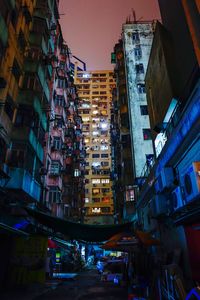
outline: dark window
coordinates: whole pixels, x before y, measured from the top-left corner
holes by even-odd
[[[4,109],[6,113],[12,122],[13,119],[14,111],[15,108],[13,100],[8,94],[7,97],[5,104]]]
[[[18,37],[18,43],[21,50],[24,51],[26,44],[25,36],[24,35],[22,31],[20,30]]]
[[[147,105],[141,105],[140,107],[141,115],[148,115],[148,109]]]
[[[108,158],[108,154],[101,154],[101,158]]]
[[[19,13],[17,9],[16,10],[16,6],[14,10],[12,10],[11,18],[11,22],[13,26],[14,29],[16,29],[16,27],[18,19],[18,15]]]
[[[84,165],[89,166],[89,162],[85,162],[87,163]]]
[[[147,166],[148,166],[152,165],[154,156],[153,154],[146,154],[146,160]]]
[[[102,213],[109,213],[110,211],[110,207],[102,207],[101,210]]]
[[[92,158],[99,158],[101,156],[98,154],[92,154]]]
[[[33,90],[37,92],[41,92],[42,90],[41,86],[37,78],[34,76],[25,75],[23,81],[23,87],[24,89],[28,89]]]
[[[100,198],[92,198],[92,202],[95,203],[100,202]]]
[[[51,188],[49,192],[49,203],[56,203],[61,202],[61,193],[56,186],[55,188]]]
[[[88,110],[83,110],[83,114],[89,114],[91,112]]]
[[[60,150],[61,148],[62,142],[60,137],[54,137],[53,144],[54,149],[56,150]]]
[[[20,104],[18,107],[15,122],[15,126],[30,126],[30,128],[33,124],[33,111],[30,106],[26,105],[24,105]]]
[[[101,166],[109,166],[109,162],[101,162]]]
[[[143,136],[144,140],[151,140],[151,129],[143,129]]]
[[[110,173],[110,169],[106,170],[102,170],[101,173],[101,174],[105,175],[109,175]]]
[[[14,76],[17,82],[19,82],[20,77],[21,75],[21,71],[18,63],[16,59],[15,58],[13,64],[12,69],[12,73]]]
[[[102,188],[102,193],[104,194],[105,193],[109,193],[110,191],[110,189],[108,188]]]
[[[61,79],[58,79],[57,82],[57,88],[64,88],[65,86],[65,81]]]
[[[140,58],[142,57],[142,51],[140,47],[139,46],[135,48],[134,51],[135,57],[139,59]]]
[[[65,104],[64,97],[60,95],[57,95],[55,98],[54,103],[55,101],[55,105],[64,107],[64,102]]]
[[[50,174],[54,174],[57,175],[60,173],[60,162],[56,161],[51,161],[50,170]]]
[[[89,170],[85,170],[84,173],[85,175],[89,175]]]
[[[141,94],[146,92],[145,89],[145,84],[138,84],[137,86],[138,90],[139,91],[137,92]]]
[[[137,64],[135,65],[136,73],[139,74],[144,73],[144,67],[142,63],[141,64]]]
[[[132,32],[132,37],[133,41],[137,42],[136,41],[138,42],[139,40],[139,33],[138,32],[134,32],[133,34]]]
[[[8,162],[9,166],[14,167],[23,168],[24,166],[25,155],[24,150],[15,149],[11,151],[11,154],[9,160],[8,158]]]

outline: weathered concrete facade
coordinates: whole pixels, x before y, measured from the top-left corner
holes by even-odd
[[[153,24],[150,22],[139,23],[139,21],[131,24],[123,24],[123,37],[126,72],[126,78],[128,97],[128,102],[130,127],[132,146],[133,170],[136,182],[142,176],[142,172],[145,165],[153,156],[152,138],[151,137],[149,120],[148,111],[144,111],[147,105],[144,83],[144,80],[151,48],[153,36]]]

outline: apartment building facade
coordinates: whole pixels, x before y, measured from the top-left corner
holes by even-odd
[[[86,154],[85,179],[85,197],[84,201],[85,215],[85,222],[96,224],[104,224],[113,223],[113,205],[112,182],[110,175],[111,169],[111,158],[110,135],[110,113],[112,98],[112,91],[115,86],[115,81],[113,77],[113,72],[105,70],[101,71],[78,71],[75,68],[75,82],[78,94],[80,100],[79,113],[82,118],[83,123],[82,128],[84,139]]]
[[[25,285],[32,282],[45,282],[45,269],[40,266],[32,269],[22,263],[13,265],[14,260],[24,261],[24,257],[32,263],[34,256],[44,261],[46,256],[48,232],[44,236],[40,231],[38,222],[27,219],[27,213],[23,207],[31,207],[61,218],[65,217],[81,222],[81,207],[84,194],[84,162],[84,146],[82,141],[81,124],[81,118],[78,114],[78,99],[71,71],[69,49],[62,36],[62,31],[58,21],[59,17],[58,5],[60,1],[54,0],[29,0],[3,1],[1,2],[0,23],[0,160],[0,240],[1,244],[0,253],[4,259],[0,272],[0,289],[15,285]],[[28,243],[24,238],[29,237]]]
[[[144,175],[143,172],[144,166],[150,164],[153,157],[153,152],[152,139],[147,106],[145,85],[144,80],[151,48],[153,36],[153,22],[139,22],[135,21],[130,24],[124,24],[122,28],[122,35],[124,50],[126,77],[129,116],[131,139],[131,143],[133,166],[134,181],[133,184],[140,185],[143,180]]]
[[[157,23],[145,81],[147,90],[147,99],[149,110],[150,121],[156,152],[156,158],[155,163],[149,171],[148,176],[141,190],[137,205],[138,225],[146,231],[150,231],[161,240],[164,252],[159,248],[154,255],[155,260],[159,259],[164,272],[170,276],[172,272],[169,267],[174,263],[173,277],[181,276],[183,288],[190,290],[200,278],[199,273],[199,266],[200,258],[199,254],[200,244],[199,222],[200,218],[200,182],[199,178],[200,162],[200,139],[199,135],[200,121],[200,103],[199,99],[200,87],[199,48],[195,46],[199,40],[197,17],[199,13],[199,5],[197,1],[188,1],[160,0],[159,4],[163,23]],[[168,289],[169,297],[173,296],[173,291]],[[164,295],[164,289],[161,285],[161,291]]]

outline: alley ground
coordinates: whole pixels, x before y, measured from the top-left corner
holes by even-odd
[[[45,299],[51,300],[55,299],[56,300],[87,300],[91,299],[100,300],[127,300],[127,288],[122,288],[124,287],[117,286],[112,282],[105,282],[100,280],[100,276],[96,270],[88,270],[83,272],[82,272],[76,277],[70,281],[66,281],[55,289],[53,289],[38,297],[34,298],[34,300],[47,300]]]

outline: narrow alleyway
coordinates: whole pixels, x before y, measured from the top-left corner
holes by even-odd
[[[34,298],[34,300],[47,300],[45,299],[52,300],[52,299],[59,300],[87,300],[91,299],[100,300],[120,300],[127,299],[127,288],[122,288],[124,287],[117,286],[112,282],[104,282],[100,280],[100,276],[96,270],[88,270],[81,273],[73,280],[65,282],[56,289],[48,292],[38,297]]]

